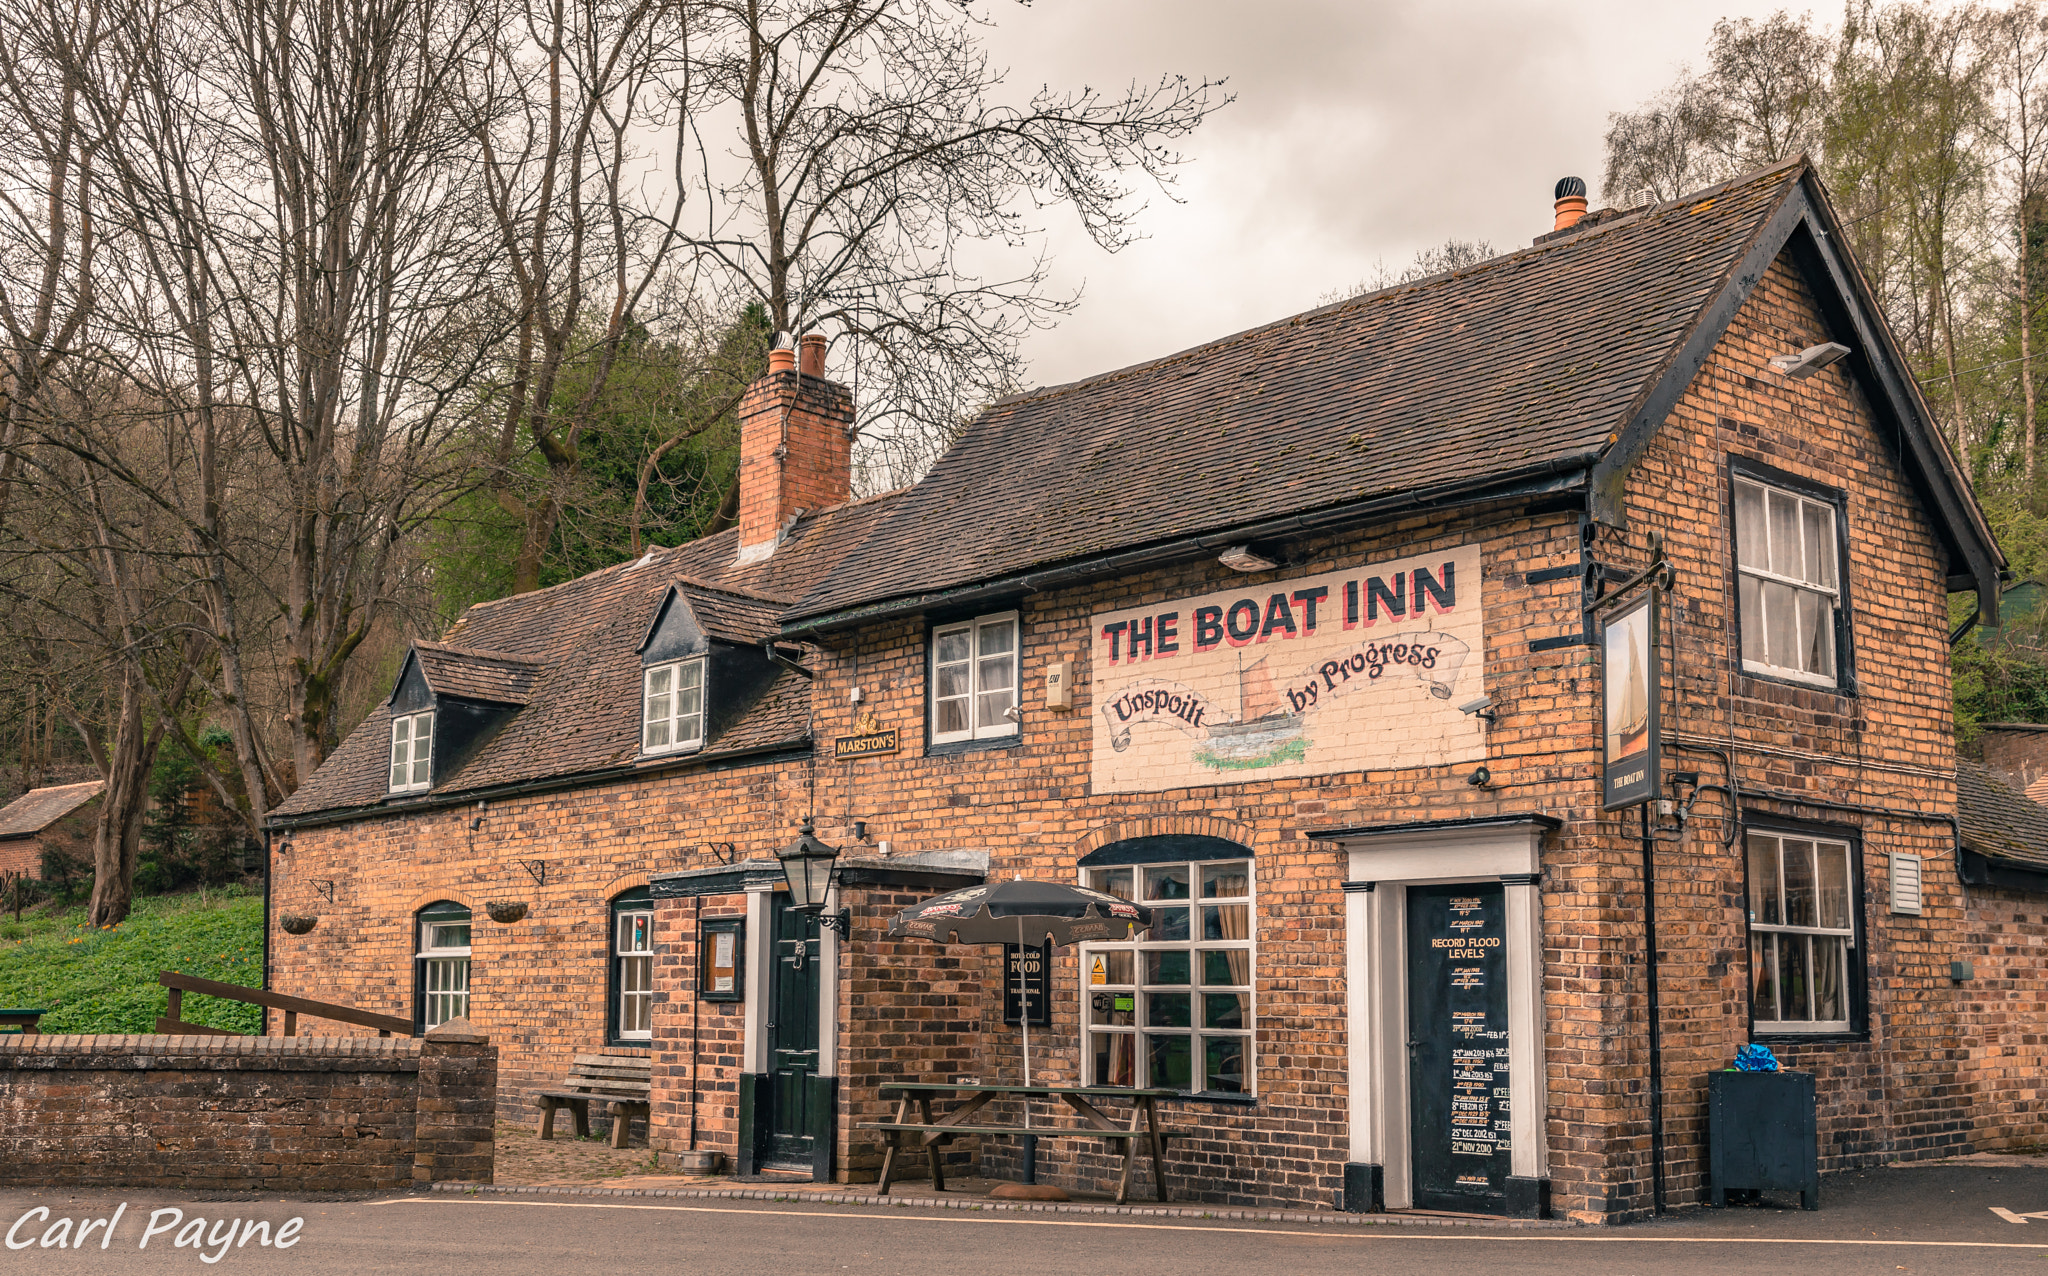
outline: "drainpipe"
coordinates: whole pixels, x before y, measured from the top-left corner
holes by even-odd
[[[264,852],[265,878],[263,900],[263,931],[262,988],[266,991],[271,991],[272,957],[272,886],[275,868],[271,830],[266,827],[264,831]],[[260,1035],[268,1035],[269,1007],[263,1007],[259,1028]]]

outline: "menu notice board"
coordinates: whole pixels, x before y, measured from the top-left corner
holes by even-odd
[[[1510,1166],[1509,1034],[1507,1025],[1504,892],[1496,882],[1410,888],[1408,892],[1411,1068],[1411,1089],[1417,1208],[1484,1210],[1494,1207],[1486,1198],[1504,1198]]]
[[[1049,942],[1039,947],[1027,947],[1011,944],[1003,945],[1004,960],[1003,1011],[1005,1023],[1021,1023],[1021,998],[1029,1001],[1032,1027],[1050,1027],[1050,974],[1052,963],[1052,946]]]
[[[699,957],[698,996],[703,1001],[740,1001],[744,999],[744,918],[708,918],[701,923],[698,950]]]

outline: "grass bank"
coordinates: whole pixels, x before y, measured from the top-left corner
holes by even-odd
[[[182,894],[138,898],[129,919],[115,927],[95,929],[86,925],[84,906],[46,913],[25,913],[20,922],[0,914],[0,1007],[47,1009],[40,1028],[47,1033],[150,1033],[166,1006],[166,990],[156,982],[159,971],[169,970],[253,988],[262,983],[262,901],[259,894],[234,886]],[[184,1020],[241,1033],[260,1032],[261,1008],[187,993],[181,1013]]]

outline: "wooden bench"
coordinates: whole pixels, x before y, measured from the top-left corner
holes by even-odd
[[[1173,1096],[1171,1091],[1118,1090],[1105,1087],[1016,1087],[955,1084],[887,1086],[881,1097],[899,1099],[895,1121],[859,1123],[859,1128],[883,1132],[887,1142],[878,1194],[887,1196],[899,1151],[923,1148],[928,1154],[935,1192],[945,1191],[940,1147],[955,1137],[970,1135],[1028,1135],[1038,1138],[1101,1138],[1110,1152],[1119,1155],[1121,1162],[1116,1202],[1127,1203],[1133,1159],[1148,1150],[1152,1159],[1157,1200],[1169,1200],[1164,1164],[1168,1144],[1178,1134],[1157,1128],[1156,1099]],[[1085,1122],[1086,1126],[971,1125],[968,1119],[993,1100],[1003,1095],[1060,1100]],[[1133,1104],[1129,1125],[1119,1126],[1095,1105],[1104,1100],[1128,1100]],[[930,1102],[936,1097],[955,1097],[966,1101],[945,1116],[934,1119]],[[910,1120],[914,1105],[922,1120]]]
[[[26,1008],[0,1008],[0,1032],[12,1028],[17,1029],[22,1034],[40,1034],[39,1019],[49,1011],[41,1009]]]
[[[542,1111],[540,1139],[552,1140],[556,1110],[566,1107],[572,1111],[577,1137],[590,1136],[589,1108],[592,1103],[610,1104],[614,1118],[610,1146],[624,1149],[631,1118],[636,1114],[644,1118],[651,1116],[651,1058],[645,1054],[575,1055],[571,1072],[560,1087],[539,1091],[533,1098]]]

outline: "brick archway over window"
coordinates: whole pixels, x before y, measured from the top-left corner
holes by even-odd
[[[445,901],[461,904],[475,912],[481,912],[482,906],[470,891],[449,885],[427,886],[414,896],[406,911],[408,922],[422,909],[434,903]]]
[[[638,888],[651,886],[651,877],[643,872],[620,874],[605,884],[598,897],[607,904],[623,892]]]
[[[1140,838],[1168,835],[1215,837],[1235,842],[1249,849],[1253,844],[1253,833],[1250,827],[1234,822],[1208,816],[1177,816],[1123,821],[1094,831],[1073,845],[1071,852],[1076,860],[1108,844]]]

